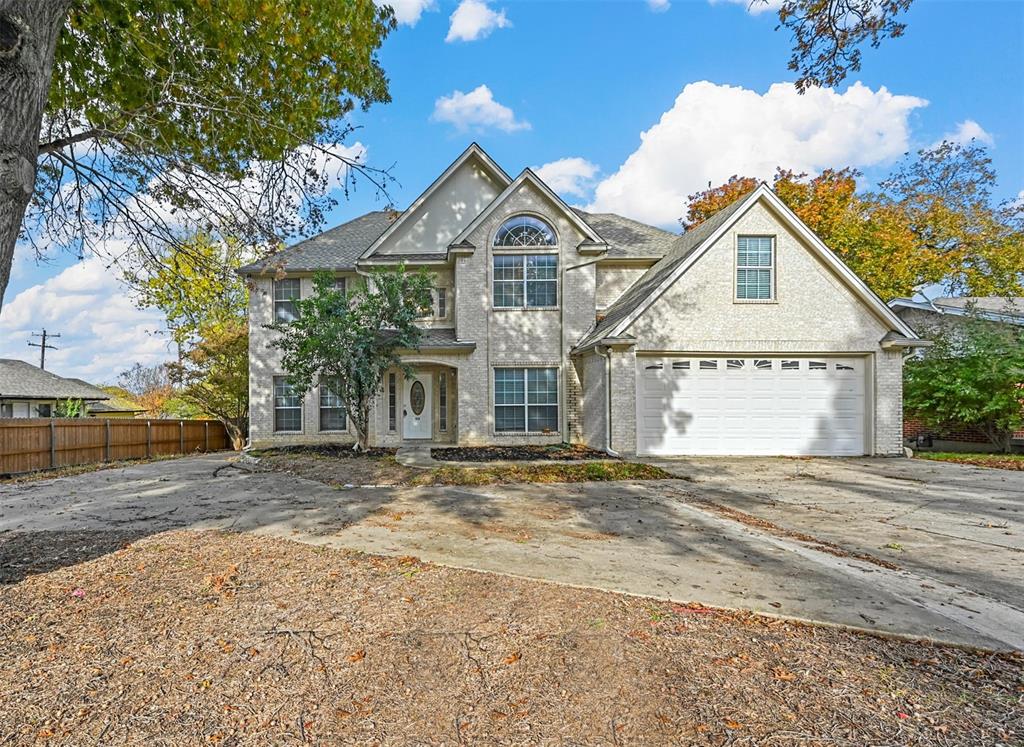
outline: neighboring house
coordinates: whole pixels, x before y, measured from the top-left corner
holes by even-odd
[[[593,214],[569,207],[528,168],[513,179],[474,143],[403,213],[372,212],[284,250],[241,271],[250,278],[250,438],[254,445],[350,438],[344,413],[326,381],[302,399],[293,394],[266,323],[292,317],[295,300],[312,292],[312,273],[328,269],[344,284],[362,282],[369,269],[399,265],[430,270],[437,277],[434,308],[419,349],[402,354],[415,373],[388,372],[372,415],[371,444],[544,444],[571,440],[616,453],[669,454],[901,454],[902,355],[923,342],[764,185],[682,236],[611,214]]]
[[[23,361],[12,359],[0,359],[0,418],[55,417],[58,402],[65,400],[81,400],[87,403],[109,400],[109,396],[106,392],[83,381],[61,377]]]
[[[105,386],[101,389],[111,397],[105,401],[89,402],[86,408],[89,417],[106,418],[132,418],[139,417],[147,410],[134,400],[127,391],[115,386]]]
[[[904,321],[915,329],[922,332],[954,326],[960,323],[966,318],[975,318],[1024,327],[1024,297],[997,297],[941,297],[930,300],[920,301],[903,298],[892,299],[888,304]]]
[[[943,297],[922,301],[900,298],[890,301],[889,306],[909,325],[926,336],[945,331],[953,331],[967,319],[982,319],[993,323],[1017,326],[1024,326],[1024,297],[994,297]],[[949,426],[941,428],[930,427],[914,417],[907,417],[904,422],[903,431],[905,443],[922,448],[932,448],[938,450],[990,450],[992,446],[982,429],[970,426]],[[1024,430],[1013,435],[1013,443],[1018,450],[1024,443]]]

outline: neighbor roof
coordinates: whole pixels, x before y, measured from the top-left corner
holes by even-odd
[[[1024,297],[1013,297],[989,296],[987,297],[940,297],[930,300],[920,301],[904,298],[896,298],[889,302],[890,308],[911,308],[933,313],[966,316],[973,313],[985,319],[1019,325],[1024,325]]]
[[[322,233],[299,242],[264,259],[240,268],[240,274],[274,273],[279,269],[294,272],[313,272],[318,270],[339,271],[353,271],[360,256],[394,221],[400,214],[394,211],[373,211]]]
[[[606,258],[627,257],[647,257],[657,259],[665,256],[681,235],[638,222],[625,217],[610,213],[589,213],[577,208],[572,209],[608,243]]]
[[[111,396],[99,388],[80,380],[64,378],[23,361],[14,359],[0,359],[0,398],[108,400]]]

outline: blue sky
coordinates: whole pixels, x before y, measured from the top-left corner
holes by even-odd
[[[787,66],[791,42],[772,12],[750,13],[744,1],[527,2],[395,0],[400,24],[381,50],[381,61],[390,78],[393,102],[353,117],[360,128],[347,143],[364,145],[370,165],[394,168],[390,198],[404,208],[474,139],[511,173],[535,166],[570,203],[616,212],[670,227],[685,210],[685,195],[737,173],[768,177],[776,165],[811,171],[853,164],[864,171],[866,186],[885,175],[902,152],[926,146],[942,138],[976,136],[988,143],[1000,180],[998,198],[1015,198],[1024,190],[1024,2],[917,0],[906,15],[906,35],[864,52],[863,68],[836,90],[795,96]],[[31,328],[62,332],[61,349],[47,356],[54,372],[108,382],[137,360],[150,365],[169,357],[158,314],[138,311],[99,258],[77,263],[68,256],[40,266],[21,255],[0,316],[0,357],[35,358],[25,342]],[[330,217],[329,226],[385,204],[362,183],[351,199],[342,201]]]

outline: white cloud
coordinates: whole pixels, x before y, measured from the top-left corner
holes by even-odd
[[[974,120],[969,119],[959,123],[954,131],[947,133],[932,145],[934,146],[939,144],[943,141],[949,141],[960,144],[967,144],[973,139],[983,144],[992,145],[994,141],[992,135],[986,131]]]
[[[750,14],[757,15],[767,12],[776,12],[782,4],[782,0],[708,0],[713,5],[726,4],[743,5]]]
[[[397,23],[402,25],[415,26],[420,19],[423,12],[435,9],[435,3],[431,0],[374,0],[379,6],[388,5],[392,7]]]
[[[596,165],[580,157],[571,157],[557,160],[534,168],[534,172],[554,191],[562,196],[584,196],[592,187],[594,178],[599,170]]]
[[[97,384],[113,382],[118,374],[137,361],[149,366],[165,362],[173,357],[169,347],[162,314],[154,310],[140,310],[133,303],[126,288],[120,283],[116,270],[108,269],[103,259],[92,257],[73,265],[47,281],[24,290],[7,303],[0,312],[0,357],[21,359],[38,364],[38,349],[28,347],[26,343],[32,333],[44,328],[62,335],[55,343],[59,350],[47,350],[47,369],[59,375],[83,378]]]
[[[869,166],[890,161],[908,150],[910,112],[929,103],[921,98],[893,94],[883,87],[875,91],[857,82],[841,94],[831,89],[812,89],[800,96],[791,83],[775,83],[763,94],[743,88],[702,82],[688,84],[656,125],[641,134],[641,144],[613,174],[598,184],[590,209],[617,212],[658,225],[671,226],[684,212],[688,196],[735,174],[770,179],[777,166],[815,174],[826,167]]]
[[[513,24],[508,20],[504,9],[496,12],[490,8],[484,0],[462,0],[450,18],[450,27],[445,41],[450,43],[456,41],[472,41],[487,37],[495,29],[509,27]]]
[[[664,12],[670,9],[671,3],[667,0],[647,0],[647,3],[650,9],[654,12]]]
[[[491,90],[484,84],[467,93],[457,90],[450,95],[437,98],[431,120],[451,124],[460,132],[493,128],[508,132],[530,129],[530,123],[516,119],[512,109],[495,101]]]

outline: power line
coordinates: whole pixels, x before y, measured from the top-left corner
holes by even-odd
[[[32,333],[32,337],[41,337],[41,342],[37,343],[28,340],[28,346],[40,347],[40,368],[45,371],[45,357],[47,349],[55,350],[59,349],[55,346],[47,344],[47,339],[58,338],[62,336],[58,333],[51,334],[44,328],[41,333]]]

